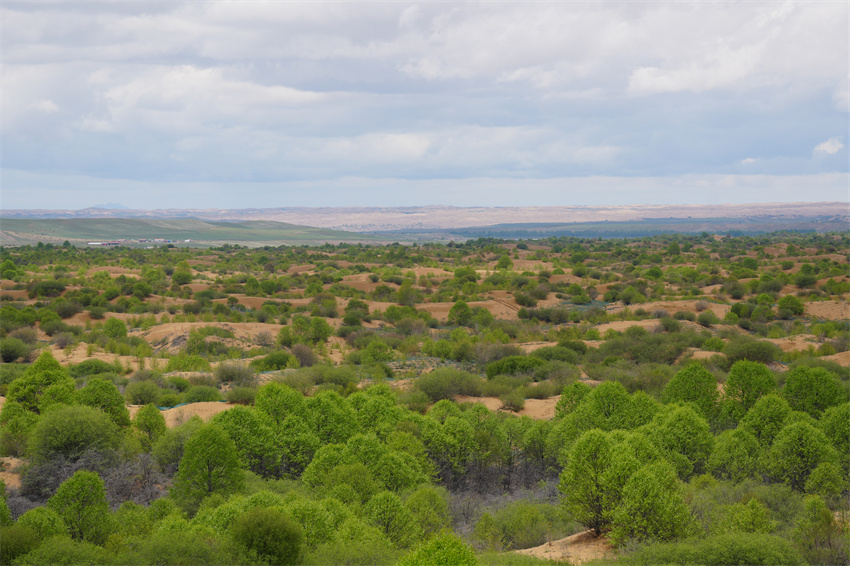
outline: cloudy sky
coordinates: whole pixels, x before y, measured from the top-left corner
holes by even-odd
[[[134,208],[234,208],[291,206],[524,205],[848,201],[848,67],[850,12],[847,1],[763,2],[296,2],[274,1],[192,2],[13,2],[2,2],[2,208],[79,208],[111,202]]]

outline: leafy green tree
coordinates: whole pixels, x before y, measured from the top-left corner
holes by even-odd
[[[802,492],[810,475],[821,462],[837,462],[837,456],[825,434],[819,429],[804,421],[798,421],[786,425],[777,435],[770,449],[772,468],[777,477],[786,482],[794,489]]]
[[[685,537],[693,533],[695,528],[690,512],[681,495],[677,484],[676,473],[671,465],[665,461],[658,461],[644,466],[634,473],[623,488],[622,502],[614,513],[611,532],[611,540],[618,545],[622,545],[628,541],[667,541]]]
[[[232,533],[235,541],[249,551],[255,553],[258,558],[271,564],[298,564],[302,561],[304,536],[301,528],[298,524],[276,509],[270,508],[255,508],[238,517],[232,526]]]
[[[39,542],[37,534],[27,527],[16,524],[14,525],[3,526],[2,533],[2,544],[0,544],[0,564],[5,565],[11,564],[17,557],[25,555],[32,551],[38,546]]]
[[[141,440],[143,451],[150,452],[159,439],[167,430],[166,421],[160,410],[154,404],[148,404],[141,407],[137,412],[132,421],[133,426],[138,432]]]
[[[785,295],[778,302],[778,308],[780,312],[783,310],[787,310],[793,315],[800,316],[804,311],[804,306],[801,300],[793,295]]]
[[[53,536],[69,536],[68,528],[60,515],[55,511],[49,507],[36,507],[26,512],[18,518],[17,524],[28,528],[35,532],[40,540],[43,540]]]
[[[55,495],[48,500],[47,506],[60,516],[67,527],[72,538],[76,540],[89,542],[100,545],[104,543],[114,527],[108,504],[106,500],[103,481],[97,473],[85,471],[78,471],[70,478],[61,484]]]
[[[258,389],[255,399],[255,407],[260,411],[268,415],[276,425],[280,425],[291,413],[302,417],[306,415],[306,406],[304,397],[289,386],[275,382],[271,382]]]
[[[49,350],[45,350],[33,364],[28,367],[22,376],[14,380],[9,386],[6,400],[20,403],[26,410],[39,413],[39,403],[46,390],[52,386],[58,386],[73,393],[75,385],[67,370],[55,360]]]
[[[707,421],[693,410],[688,404],[670,410],[664,414],[659,415],[653,423],[649,432],[650,437],[664,452],[667,458],[673,463],[681,478],[685,479],[694,474],[702,473],[713,448],[714,438],[709,429]]]
[[[577,381],[564,388],[556,405],[555,414],[555,418],[562,418],[571,413],[577,408],[579,404],[592,390],[587,384]]]
[[[359,428],[356,414],[345,398],[332,391],[322,391],[306,400],[306,409],[313,417],[311,424],[315,433],[323,444],[338,443],[344,443],[352,436],[357,433]]]
[[[717,437],[714,448],[708,460],[707,469],[717,478],[730,480],[737,483],[754,476],[758,469],[758,460],[761,448],[755,437],[743,427],[738,429],[725,431]]]
[[[846,431],[850,430],[850,403],[843,403],[843,404],[831,407],[826,410],[820,421],[821,428],[824,432],[841,458],[841,463],[846,475],[850,470],[850,434]]]
[[[362,352],[362,363],[367,364],[388,362],[394,360],[394,353],[392,348],[379,340],[372,340]]]
[[[697,363],[691,363],[683,369],[677,372],[664,388],[662,399],[667,403],[680,402],[693,403],[704,418],[711,418],[715,411],[718,398],[717,382],[713,374],[703,366]]]
[[[457,300],[450,309],[448,315],[448,320],[449,324],[461,326],[468,326],[472,320],[473,314],[472,310],[464,300]]]
[[[211,422],[226,432],[234,444],[242,463],[252,471],[263,476],[275,476],[279,474],[282,448],[270,417],[254,408],[238,406],[215,415]]]
[[[846,531],[836,522],[834,514],[820,496],[807,496],[804,501],[803,510],[799,515],[792,536],[796,544],[799,547],[810,564],[846,564],[850,551],[850,543],[847,539]]]
[[[216,493],[226,494],[238,492],[244,484],[244,476],[240,466],[236,448],[226,433],[212,424],[204,426],[186,442],[184,450],[171,492],[186,510],[194,512],[204,497]]]
[[[804,411],[817,418],[827,408],[847,401],[847,396],[837,378],[825,368],[800,366],[788,372],[782,393],[793,410]]]
[[[412,514],[403,504],[398,495],[388,491],[384,491],[377,494],[371,498],[364,508],[364,512],[370,523],[378,527],[398,548],[408,548],[421,537],[421,531]]]
[[[121,441],[121,431],[106,414],[99,410],[85,406],[64,406],[50,411],[41,417],[33,429],[29,440],[29,452],[35,461],[44,461],[58,453],[71,460],[77,460],[88,450],[108,450],[117,448]]]
[[[7,456],[21,456],[25,453],[30,432],[38,421],[38,415],[25,409],[20,403],[7,401],[0,411],[0,454]]]
[[[416,548],[397,562],[395,566],[441,566],[445,565],[462,566],[475,566],[479,563],[475,554],[462,540],[452,533],[444,533],[424,543]]]
[[[565,505],[576,521],[586,528],[591,529],[598,535],[608,528],[611,510],[605,506],[606,492],[606,474],[610,468],[612,443],[608,435],[602,431],[594,429],[584,433],[575,443],[569,453],[568,462],[560,477],[559,489],[562,493]]]
[[[774,391],[776,387],[776,381],[772,372],[764,364],[742,360],[734,363],[731,368],[724,388],[725,396],[741,406],[743,414],[751,408],[759,398]]]
[[[449,496],[445,489],[431,485],[422,485],[407,498],[405,504],[422,529],[426,537],[434,535],[451,526],[451,516],[448,501]]]
[[[754,497],[746,503],[738,503],[727,506],[725,510],[725,516],[721,521],[716,532],[720,533],[761,533],[768,534],[773,532],[777,527],[777,523],[769,518],[769,510]]]
[[[107,337],[112,339],[121,340],[127,337],[127,326],[121,319],[115,318],[109,318],[104,323],[102,329],[104,333]]]
[[[771,445],[777,433],[787,424],[792,411],[787,401],[775,394],[768,394],[758,400],[750,410],[745,414],[740,423],[741,428],[748,431],[759,441],[761,445],[766,447]]]
[[[101,410],[109,416],[115,424],[122,427],[130,425],[130,416],[123,397],[113,382],[100,378],[91,378],[83,388],[77,391],[77,401],[81,404]]]

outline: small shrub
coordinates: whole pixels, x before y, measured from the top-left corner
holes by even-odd
[[[244,364],[237,362],[226,362],[219,365],[214,371],[214,375],[219,383],[229,383],[239,386],[251,386],[255,384],[256,380],[256,376],[252,368]]]
[[[151,381],[139,381],[128,384],[125,390],[125,394],[128,404],[141,405],[156,403],[161,393],[160,387]]]
[[[699,314],[697,318],[697,322],[701,325],[705,327],[710,327],[714,324],[718,322],[717,318],[712,311],[704,311]]]
[[[675,320],[686,320],[692,322],[696,320],[696,315],[689,311],[677,311],[674,315]]]
[[[225,397],[228,402],[236,404],[247,405],[253,405],[255,400],[256,393],[256,389],[252,387],[237,386],[226,392]]]
[[[502,404],[502,408],[514,412],[520,412],[524,407],[525,399],[520,390],[515,390],[499,397]]]
[[[185,403],[210,402],[221,401],[222,397],[218,389],[207,386],[193,386],[185,393],[183,399]]]
[[[297,359],[291,354],[282,350],[274,352],[263,358],[251,361],[250,366],[259,372],[271,371],[275,371],[284,369],[297,367]]]

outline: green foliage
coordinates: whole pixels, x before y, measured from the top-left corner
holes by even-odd
[[[784,399],[775,394],[768,394],[758,400],[742,419],[740,424],[741,428],[748,431],[759,441],[762,446],[769,446],[777,434],[785,425],[791,414],[791,408]]]
[[[731,533],[709,537],[692,543],[671,543],[650,545],[638,550],[626,563],[637,566],[656,566],[660,564],[687,566],[698,564],[705,566],[796,566],[803,563],[802,558],[788,541],[777,536],[758,533],[750,533],[744,534]]]
[[[150,452],[156,443],[165,433],[167,429],[165,419],[159,409],[152,404],[148,404],[141,407],[134,416],[132,422],[133,427],[137,430],[142,444],[142,449],[146,452]]]
[[[442,566],[446,565],[459,566],[474,566],[479,564],[474,552],[456,535],[449,533],[444,533],[420,545],[396,563],[396,566]]]
[[[431,401],[435,402],[444,399],[450,399],[457,395],[479,396],[481,392],[482,382],[481,378],[473,374],[454,368],[439,368],[430,372],[422,374],[414,381],[414,388],[426,394]]]
[[[234,444],[226,434],[214,425],[205,425],[196,434],[186,441],[185,448],[171,492],[172,496],[189,512],[194,512],[203,498],[213,493],[229,494],[240,490],[244,483],[244,478]]]
[[[836,521],[833,513],[820,496],[810,496],[805,499],[803,509],[792,534],[793,539],[809,563],[816,564],[846,564],[850,555],[850,542],[847,537],[846,528],[842,529]]]
[[[39,419],[38,415],[25,409],[20,403],[7,401],[0,411],[0,454],[8,456],[23,456],[26,450],[30,432]]]
[[[630,541],[646,542],[651,541],[670,541],[685,537],[695,532],[695,527],[688,508],[683,499],[678,488],[674,469],[668,462],[660,461],[648,464],[636,471],[628,480],[623,488],[622,502],[614,513],[610,538],[614,544],[621,546]]]
[[[664,389],[663,400],[668,403],[677,402],[693,403],[704,418],[709,418],[715,413],[718,397],[717,382],[713,374],[700,364],[693,363],[676,373]]]
[[[778,478],[786,482],[794,489],[802,492],[810,475],[821,462],[837,462],[837,456],[825,434],[819,429],[804,421],[791,422],[779,431],[770,449],[770,455],[773,471]]]
[[[2,532],[2,544],[0,544],[0,564],[4,565],[9,565],[19,556],[25,555],[37,547],[39,542],[37,534],[31,529],[19,524],[8,526],[3,525]]]
[[[451,514],[449,510],[449,494],[445,489],[431,485],[421,485],[406,499],[405,505],[411,513],[418,524],[422,529],[425,537],[430,537],[451,526]]]
[[[189,388],[183,396],[183,401],[186,403],[209,402],[214,402],[223,400],[221,394],[217,388],[209,386],[197,385]]]
[[[154,404],[161,394],[160,388],[153,381],[139,381],[128,384],[125,390],[125,396],[129,404],[140,405]]]
[[[170,358],[166,365],[165,372],[211,372],[211,367],[209,361],[197,355],[179,354]]]
[[[109,318],[104,323],[102,327],[103,333],[109,338],[117,340],[121,340],[127,338],[127,326],[121,319],[115,318]]]
[[[725,396],[739,405],[743,414],[751,408],[760,397],[774,391],[776,387],[776,380],[772,372],[761,363],[742,360],[734,363],[731,368],[724,388]]]
[[[782,352],[779,347],[769,342],[757,340],[747,336],[734,337],[729,341],[724,349],[724,353],[731,362],[745,360],[767,364],[775,360],[780,358]]]
[[[543,360],[538,358],[526,356],[509,356],[487,364],[485,371],[488,379],[492,379],[498,375],[512,375],[529,373],[547,363]]]
[[[299,366],[299,365],[294,355],[282,350],[270,354],[262,358],[254,360],[249,364],[256,372],[275,371],[290,368],[294,368]]]
[[[68,371],[55,360],[50,352],[46,349],[34,363],[27,368],[22,376],[14,380],[10,385],[6,396],[8,401],[18,402],[26,409],[37,413],[41,411],[39,405],[47,389],[51,387],[59,387],[74,393],[74,382],[69,375]]]
[[[724,431],[716,439],[714,448],[708,460],[707,467],[708,471],[718,478],[731,480],[737,482],[754,476],[758,469],[758,459],[760,452],[760,448],[758,440],[744,428]]]
[[[114,527],[108,504],[106,500],[103,481],[97,473],[85,471],[78,471],[70,478],[61,484],[55,495],[48,500],[47,506],[61,517],[73,539],[102,545]]]
[[[28,345],[23,341],[14,337],[0,338],[0,360],[6,364],[15,362],[21,358],[25,358],[29,355],[30,349]]]
[[[400,548],[408,548],[420,538],[421,530],[415,519],[396,494],[388,491],[384,491],[374,495],[364,507],[364,513],[370,523],[378,528],[395,545]]]
[[[77,391],[77,400],[80,404],[99,409],[108,415],[116,425],[123,427],[130,425],[130,417],[123,397],[113,382],[100,378],[93,378],[88,381],[85,387]]]
[[[234,540],[248,551],[254,553],[258,558],[271,564],[299,564],[302,558],[304,537],[300,526],[278,510],[266,508],[255,508],[238,517],[234,523],[232,529]]]
[[[42,415],[32,431],[29,442],[29,452],[35,461],[44,461],[59,453],[69,460],[76,460],[88,450],[107,450],[117,448],[121,440],[121,434],[117,425],[102,411],[86,406],[62,406]]]
[[[793,410],[804,411],[816,418],[827,408],[847,401],[847,393],[843,390],[837,378],[830,372],[823,368],[799,366],[788,372],[782,392]]]
[[[573,446],[569,453],[568,462],[560,477],[559,489],[563,495],[566,508],[578,522],[586,528],[592,529],[598,536],[610,525],[612,511],[606,503],[607,473],[611,463],[612,441],[603,431],[591,430],[582,435]]]
[[[712,451],[714,440],[706,420],[698,414],[689,405],[679,406],[659,415],[653,422],[649,432],[651,438],[664,452],[666,456],[675,467],[680,477],[686,479],[694,474],[701,474],[706,466],[708,458]]]

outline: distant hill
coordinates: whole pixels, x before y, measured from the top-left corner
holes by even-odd
[[[237,244],[253,247],[268,245],[314,245],[328,242],[373,243],[384,243],[389,241],[385,237],[271,221],[213,222],[196,219],[134,219],[100,218],[41,219],[37,218],[0,218],[0,242],[4,245],[22,245],[40,242],[49,243],[61,243],[66,240],[75,245],[86,245],[90,242],[111,242],[124,240],[123,245],[138,247],[163,244],[169,241],[177,245],[218,246],[225,244]],[[150,240],[165,240],[156,243]]]

